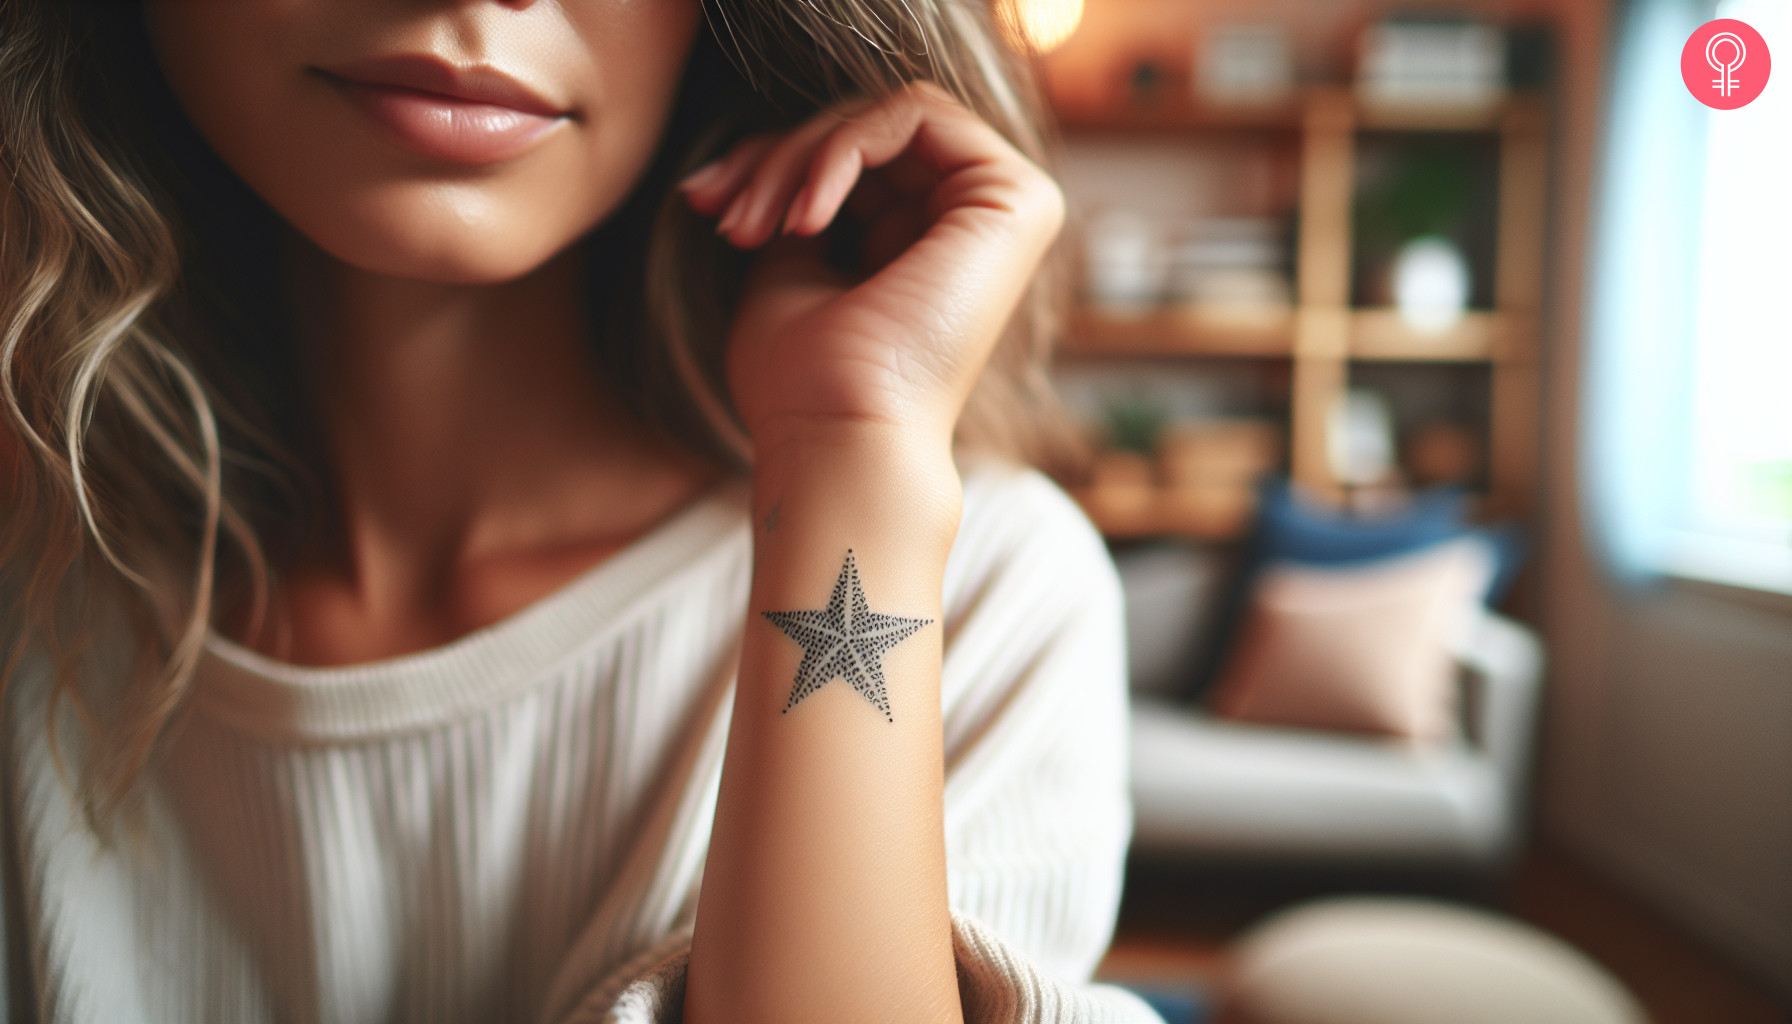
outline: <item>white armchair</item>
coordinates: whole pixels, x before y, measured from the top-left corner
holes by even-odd
[[[1461,731],[1457,740],[1423,746],[1359,736],[1230,722],[1145,690],[1135,693],[1133,708],[1132,786],[1136,818],[1134,848],[1152,854],[1232,859],[1302,861],[1421,862],[1491,867],[1516,847],[1521,834],[1543,664],[1543,649],[1531,630],[1489,612],[1466,631],[1456,655],[1462,670]],[[1214,575],[1181,555],[1166,561],[1160,551],[1152,563],[1121,564],[1132,614],[1134,668],[1144,674],[1158,673],[1169,655],[1158,638],[1187,623]]]

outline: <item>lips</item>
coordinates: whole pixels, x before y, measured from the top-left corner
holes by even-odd
[[[486,65],[460,67],[430,55],[400,55],[312,69],[365,112],[397,143],[421,155],[455,163],[474,165],[491,164],[520,156],[574,116],[570,108],[550,101],[511,76]]]

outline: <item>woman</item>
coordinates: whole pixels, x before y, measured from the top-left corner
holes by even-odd
[[[14,1011],[56,1020],[868,1020],[1153,1019],[1134,999],[1084,982],[1110,933],[1126,826],[1116,589],[1098,542],[1058,491],[997,459],[1051,451],[1035,272],[1062,218],[1059,192],[1039,168],[1023,83],[992,41],[987,13],[944,3],[785,4],[678,0],[146,0],[138,5],[0,1],[0,82],[6,171],[0,353],[15,483],[4,559],[10,656],[5,744],[7,982]]]

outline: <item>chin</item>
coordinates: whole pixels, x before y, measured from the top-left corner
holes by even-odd
[[[440,284],[481,285],[512,281],[534,272],[601,222],[605,209],[572,209],[533,197],[512,196],[477,184],[411,183],[368,190],[314,209],[283,210],[291,226],[320,249],[348,265],[380,275]]]

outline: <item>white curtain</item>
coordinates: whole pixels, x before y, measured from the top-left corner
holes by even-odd
[[[1681,48],[1694,29],[1712,16],[1711,4],[1697,0],[1624,0],[1617,4],[1588,278],[1587,357],[1583,362],[1581,456],[1584,508],[1592,545],[1616,579],[1633,584],[1650,580],[1665,562],[1675,528],[1684,518],[1693,474],[1691,436],[1699,242],[1707,112],[1684,87],[1678,66]]]

